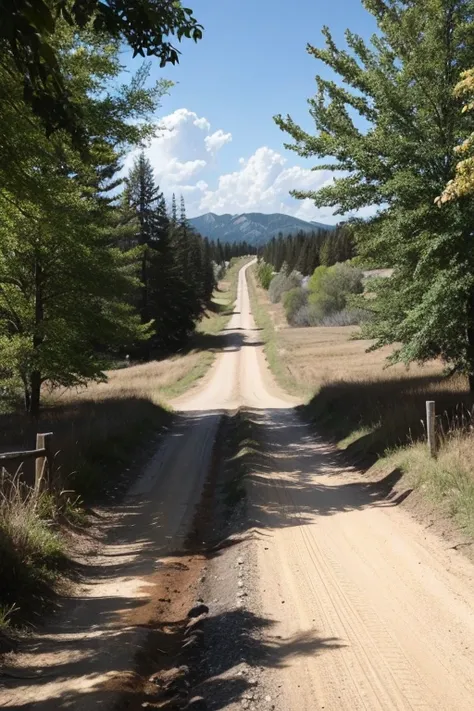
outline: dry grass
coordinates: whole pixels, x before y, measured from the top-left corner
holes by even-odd
[[[337,440],[341,447],[376,456],[383,453],[387,447],[397,446],[424,436],[423,422],[426,399],[435,399],[439,412],[453,413],[461,403],[469,409],[473,403],[464,378],[443,378],[441,364],[435,361],[422,366],[412,365],[409,370],[403,364],[387,367],[387,358],[392,350],[388,347],[372,352],[366,352],[373,342],[357,339],[359,329],[355,327],[329,327],[291,328],[286,325],[282,304],[271,304],[265,291],[251,279],[251,290],[258,320],[263,327],[268,361],[281,385],[294,393],[303,393],[308,401],[303,410]]]
[[[426,497],[435,502],[439,510],[441,516],[453,518],[468,540],[474,539],[474,432],[453,432],[453,433],[443,441],[437,459],[430,458],[425,442],[419,442],[390,452],[378,462],[377,468],[392,471],[397,469],[405,475],[405,485],[411,488],[420,489]]]
[[[58,571],[64,563],[65,557],[63,543],[49,516],[50,508],[47,495],[35,496],[32,490],[21,483],[21,478],[17,476],[9,477],[3,472],[1,478],[0,511],[0,569],[2,573],[0,577],[0,632],[16,619],[28,620],[32,612],[43,605],[49,599]]]
[[[340,327],[285,328],[277,332],[279,355],[286,360],[292,376],[298,384],[306,384],[309,390],[313,392],[325,384],[337,381],[356,381],[370,379],[380,379],[384,381],[388,379],[415,378],[440,375],[443,370],[437,361],[424,366],[412,365],[408,371],[402,363],[387,368],[387,358],[391,352],[391,347],[386,347],[373,352],[366,352],[371,345],[370,341],[356,339],[359,331],[357,327]]]
[[[90,384],[87,388],[74,391],[66,391],[49,399],[56,405],[81,401],[98,401],[110,399],[144,398],[160,406],[165,406],[166,399],[179,394],[196,379],[203,363],[203,353],[194,350],[187,353],[171,357],[163,360],[133,365],[129,367],[107,372],[107,382]]]

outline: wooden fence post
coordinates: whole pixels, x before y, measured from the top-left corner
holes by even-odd
[[[427,439],[428,446],[429,452],[431,457],[436,457],[437,451],[436,435],[435,426],[435,401],[426,401],[426,417]]]
[[[43,488],[45,477],[48,482],[49,487],[51,485],[52,469],[52,463],[53,459],[52,452],[52,433],[44,433],[36,435],[36,449],[45,449],[45,455],[36,458],[35,467],[35,493],[39,494]]]

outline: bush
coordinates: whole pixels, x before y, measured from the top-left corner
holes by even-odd
[[[284,293],[301,286],[302,279],[301,275],[296,272],[293,272],[288,275],[283,271],[273,277],[269,287],[269,298],[272,303],[279,303]]]
[[[367,322],[371,316],[370,312],[359,308],[347,308],[324,317],[319,325],[328,327],[333,326],[347,326],[360,325]]]
[[[268,290],[273,277],[273,266],[262,261],[258,265],[256,270],[258,279],[261,285],[264,289]]]
[[[308,282],[308,288],[311,293],[317,293],[321,290],[321,286],[323,279],[327,273],[329,268],[326,266],[321,265],[315,269],[313,273]]]
[[[331,313],[325,316],[321,314],[321,310],[318,305],[310,304],[306,304],[299,309],[293,316],[291,325],[298,327],[313,327],[317,326],[330,327],[360,325],[367,322],[370,317],[370,312],[357,308],[347,308],[337,312]]]
[[[290,325],[293,325],[293,320],[295,316],[303,307],[307,305],[308,297],[308,291],[301,287],[297,287],[283,294],[283,303],[287,320]]]
[[[292,321],[292,326],[297,327],[308,327],[315,326],[319,325],[319,316],[316,316],[315,311],[310,304],[306,304],[299,309],[293,316]]]
[[[346,309],[349,295],[361,293],[363,289],[363,275],[360,270],[345,264],[337,264],[330,268],[318,267],[311,278],[309,283],[310,293],[309,302],[313,306],[316,317],[320,320],[329,315],[340,312]]]

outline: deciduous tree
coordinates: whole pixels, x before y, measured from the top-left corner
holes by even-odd
[[[289,146],[301,156],[331,159],[321,167],[335,172],[335,181],[316,192],[294,192],[297,198],[311,197],[317,206],[333,207],[338,215],[370,207],[375,215],[366,222],[355,224],[358,248],[363,261],[394,268],[393,277],[377,283],[377,316],[369,328],[377,346],[398,343],[391,360],[423,361],[440,356],[455,369],[465,372],[474,388],[474,202],[460,201],[440,211],[434,201],[455,174],[455,147],[474,131],[474,114],[460,111],[460,100],[452,93],[461,72],[474,66],[474,2],[467,0],[364,0],[365,7],[375,17],[379,30],[369,44],[349,30],[346,34],[347,49],[339,49],[328,29],[324,29],[325,48],[308,47],[308,53],[338,75],[337,83],[326,75],[317,77],[317,95],[309,101],[317,133],[312,135],[298,126],[291,118],[276,117],[277,124],[296,141]]]

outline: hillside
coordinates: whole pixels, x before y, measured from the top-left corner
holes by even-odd
[[[294,234],[299,231],[310,232],[318,228],[333,230],[334,226],[324,224],[316,222],[308,222],[289,215],[277,213],[272,214],[254,213],[246,213],[238,215],[208,213],[188,220],[192,226],[202,235],[214,240],[219,239],[223,242],[246,241],[253,245],[258,246],[265,244],[271,238],[281,232],[285,235]]]

